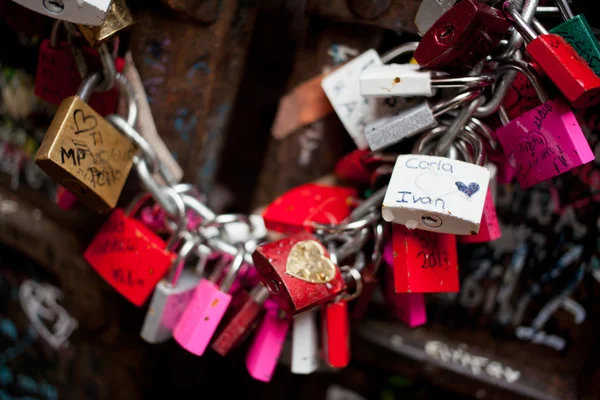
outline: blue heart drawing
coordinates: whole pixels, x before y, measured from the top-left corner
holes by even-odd
[[[455,183],[459,191],[460,191],[466,194],[467,196],[472,197],[472,195],[479,191],[480,187],[480,185],[474,182],[471,182],[468,186],[466,185],[462,182],[459,181]]]

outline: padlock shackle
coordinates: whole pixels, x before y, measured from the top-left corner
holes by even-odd
[[[383,64],[388,64],[396,58],[407,53],[414,53],[419,45],[419,42],[407,42],[400,45],[385,53],[381,56],[381,60]]]
[[[474,89],[465,91],[451,97],[443,99],[431,105],[431,110],[433,114],[436,118],[445,113],[460,106],[461,105],[475,99],[483,92],[484,88],[483,87],[479,87]]]
[[[536,39],[539,35],[527,22],[519,12],[513,0],[506,0],[503,4],[503,10],[507,19],[512,23],[515,28],[521,35],[525,41],[529,43]]]
[[[575,16],[569,4],[568,0],[554,0],[554,2],[559,10],[562,16],[565,21],[575,18]]]
[[[342,276],[348,287],[349,286],[348,282],[351,278],[355,284],[353,293],[349,293],[345,292],[340,295],[340,301],[349,301],[353,300],[357,298],[361,295],[363,288],[363,281],[360,272],[356,269],[348,266],[344,266],[340,268],[342,272]]]
[[[492,74],[484,74],[476,76],[464,76],[456,77],[448,75],[449,76],[432,76],[431,81],[432,86],[439,88],[447,88],[466,87],[470,88],[475,87],[485,87],[493,85],[496,81],[496,77]]]
[[[236,247],[238,251],[225,276],[221,282],[220,286],[220,290],[224,293],[228,293],[232,286],[244,262],[246,251],[242,245]]]
[[[258,304],[259,305],[263,305],[265,302],[269,297],[271,293],[270,292],[260,281],[259,284],[255,287],[254,287],[250,293],[250,296],[254,303]]]
[[[351,222],[359,220],[363,218],[371,213],[373,209],[381,207],[387,190],[387,185],[378,190],[365,200],[352,211],[348,217],[343,220],[344,224],[345,223]]]
[[[102,76],[100,72],[95,72],[86,76],[81,83],[77,91],[76,95],[82,100],[87,103],[89,100],[96,86],[100,83]]]
[[[541,102],[544,103],[548,102],[550,99],[548,95],[544,89],[541,82],[541,78],[535,69],[525,62],[521,60],[509,60],[499,65],[496,70],[499,75],[503,74],[510,70],[515,70],[522,73],[531,83],[537,94]]]
[[[190,254],[197,246],[199,241],[197,236],[193,235],[186,231],[182,233],[181,238],[184,242],[177,254],[177,255],[171,266],[168,276],[166,280],[168,286],[172,288],[176,287],[182,272],[185,265],[185,260]]]
[[[478,97],[462,108],[457,115],[452,121],[444,135],[438,141],[435,154],[438,155],[445,154],[452,144],[468,123],[477,109],[485,100],[483,97]]]

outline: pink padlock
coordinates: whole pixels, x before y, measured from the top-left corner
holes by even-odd
[[[536,72],[525,63],[516,60],[505,66],[521,71],[530,79],[538,94],[543,104],[509,122],[504,112],[499,112],[504,126],[497,130],[497,136],[509,161],[517,169],[517,180],[522,188],[528,188],[536,184],[552,178],[594,160],[594,155],[569,105],[560,97],[553,100],[549,99],[538,79]]]
[[[281,352],[290,324],[290,318],[285,315],[273,301],[268,301],[265,305],[266,313],[255,337],[254,338],[246,357],[246,366],[249,373],[254,379],[265,382],[269,382],[271,378],[279,359]]]
[[[396,293],[394,289],[394,269],[393,248],[392,243],[390,240],[384,248],[385,274],[386,278],[384,288],[384,297],[390,308],[394,316],[407,325],[412,328],[423,325],[427,322],[426,308],[425,303],[424,294],[420,293]]]
[[[70,210],[77,202],[77,197],[62,186],[58,185],[56,189],[55,200],[57,205],[61,210],[66,211]]]
[[[196,355],[202,355],[205,350],[232,300],[232,296],[229,292],[243,263],[245,251],[241,247],[220,284],[216,284],[222,273],[222,268],[218,267],[208,280],[202,279],[195,291],[183,314],[179,320],[173,332],[173,337],[183,348]]]

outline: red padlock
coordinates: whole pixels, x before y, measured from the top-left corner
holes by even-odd
[[[49,103],[58,105],[67,97],[75,95],[81,83],[82,79],[76,64],[73,52],[78,52],[90,70],[102,70],[102,63],[98,51],[90,47],[74,47],[67,41],[60,41],[58,37],[63,21],[56,21],[53,27],[51,38],[43,41],[40,47],[34,94]],[[105,92],[94,92],[91,97],[89,103],[100,115],[105,116],[116,112],[120,92],[116,86]],[[125,63],[124,59],[119,57],[115,61],[115,70],[122,73]]]
[[[294,188],[279,197],[267,207],[263,213],[263,218],[267,229],[290,234],[296,233],[309,228],[311,222],[326,224],[335,224],[340,222],[350,214],[353,200],[357,195],[356,189],[341,187],[335,187],[313,184],[305,184]]]
[[[521,73],[519,72],[508,91],[503,103],[505,109],[508,116],[511,120],[541,105],[538,95],[530,80]]]
[[[409,230],[404,225],[392,224],[393,255],[395,291],[399,293],[423,293],[446,292],[458,292],[459,286],[458,266],[455,235],[438,233],[420,230]]]
[[[484,243],[496,240],[501,237],[501,232],[495,206],[490,188],[488,187],[479,232],[474,235],[460,235],[458,238],[461,243]]]
[[[600,79],[589,66],[585,60],[559,35],[551,34],[538,22],[534,19],[534,24],[538,32],[528,25],[518,11],[513,1],[505,1],[503,5],[504,11],[515,27],[528,43],[525,49],[529,55],[560,90],[573,106],[577,108],[585,108],[590,107],[600,102]]]
[[[335,170],[335,174],[340,178],[352,182],[360,184],[369,184],[371,172],[365,166],[362,161],[363,157],[369,154],[371,150],[363,150],[357,149],[343,157],[336,163]]]
[[[57,105],[66,98],[75,94],[82,80],[77,69],[72,52],[71,44],[66,41],[57,41],[57,28],[55,27],[52,34],[52,39],[43,40],[39,50],[38,63],[35,82],[35,95],[48,102]],[[55,25],[62,25],[58,20]]]
[[[413,56],[420,66],[427,69],[456,71],[471,70],[479,61],[483,60],[508,32],[510,24],[503,15],[501,11],[476,0],[464,0],[454,6],[435,22],[421,40]]]
[[[347,366],[350,360],[350,335],[348,301],[340,298],[338,301],[324,305],[322,311],[322,348],[324,361],[330,366],[334,368],[343,368]]]
[[[263,305],[269,295],[269,291],[260,283],[249,295],[245,290],[239,291],[232,303],[232,312],[224,318],[223,328],[210,347],[224,357],[252,331],[259,317],[263,311]]]
[[[169,249],[164,241],[142,223],[134,218],[142,203],[149,199],[150,195],[145,195],[138,201],[134,202],[132,207],[126,211],[122,209],[115,209],[107,221],[93,239],[84,253],[84,257],[102,278],[133,304],[140,306],[148,299],[157,284],[167,273],[176,255]]]
[[[329,255],[324,246],[312,235],[306,232],[301,232],[285,239],[259,246],[253,254],[253,260],[263,283],[270,291],[273,299],[286,314],[292,316],[333,299],[347,287],[337,266],[330,260]]]

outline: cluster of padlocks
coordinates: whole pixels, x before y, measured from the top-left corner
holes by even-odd
[[[124,1],[47,1],[13,0],[31,9],[57,19],[51,37],[41,45],[35,95],[59,107],[36,155],[36,163],[62,187],[62,201],[73,195],[82,203],[110,216],[85,251],[85,258],[104,280],[136,307],[150,303],[140,336],[150,344],[174,339],[183,349],[200,356],[210,347],[223,356],[252,335],[247,361],[248,372],[258,380],[269,381],[291,325],[293,373],[308,374],[318,369],[321,360],[333,368],[344,368],[350,361],[350,319],[362,319],[382,279],[387,281],[385,298],[394,303],[398,318],[413,328],[426,322],[424,294],[460,291],[456,243],[485,243],[501,237],[494,204],[496,182],[516,181],[525,189],[593,161],[595,157],[571,109],[587,108],[600,103],[600,46],[584,17],[571,14],[567,0],[556,0],[566,22],[548,31],[534,18],[538,0],[487,2],[475,0],[449,1],[424,0],[414,21],[423,39],[403,44],[381,56],[373,49],[295,89],[296,94],[310,89],[305,101],[330,103],[358,148],[339,161],[335,172],[348,186],[301,185],[281,195],[259,215],[215,214],[195,187],[177,181],[149,141],[137,131],[138,95],[121,72],[125,62],[117,56],[119,30],[133,23]],[[125,210],[115,207],[132,168],[145,190]],[[120,96],[126,100],[126,116],[114,114]],[[408,55],[409,63],[392,63]],[[276,127],[287,125],[278,118]]]

